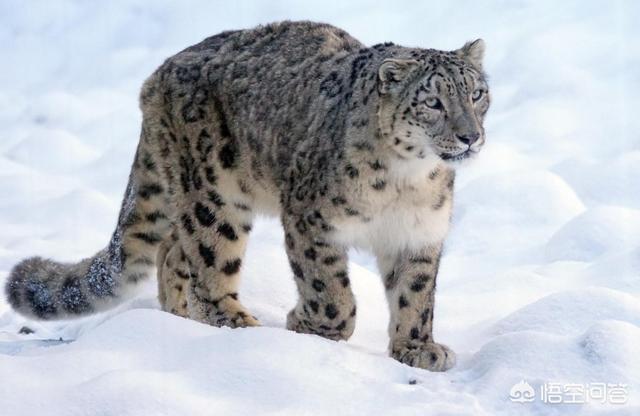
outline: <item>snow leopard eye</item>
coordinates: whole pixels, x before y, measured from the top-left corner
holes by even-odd
[[[472,100],[475,102],[479,101],[483,96],[484,94],[484,90],[480,89],[476,89],[472,94]]]
[[[425,103],[427,107],[437,110],[442,110],[443,106],[441,102],[438,98],[432,97],[434,98],[429,98],[425,100]]]

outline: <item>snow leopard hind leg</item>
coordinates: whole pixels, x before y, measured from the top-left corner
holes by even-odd
[[[165,103],[166,117],[163,123],[170,153],[170,176],[176,179],[171,193],[172,217],[177,237],[174,247],[168,249],[162,269],[160,288],[165,295],[163,308],[169,311],[176,310],[179,315],[185,314],[183,296],[186,301],[186,314],[189,318],[215,326],[242,327],[259,325],[258,320],[240,303],[238,291],[243,259],[254,215],[254,191],[244,180],[250,176],[250,170],[241,155],[248,150],[230,134],[222,105],[214,96],[206,80],[198,80],[200,75],[194,70],[192,82],[180,84],[171,80],[166,88],[171,98]],[[178,69],[168,65],[165,78],[176,77]],[[186,67],[197,66],[197,62],[186,61],[179,64]],[[198,101],[189,101],[195,96],[200,97]],[[181,90],[176,89],[174,85],[181,85]],[[178,283],[182,290],[176,289]]]
[[[186,294],[190,279],[190,269],[186,259],[186,254],[179,243],[177,231],[174,230],[171,237],[162,243],[159,249],[156,262],[157,268],[158,292],[158,298],[162,310],[183,317],[188,317]]]

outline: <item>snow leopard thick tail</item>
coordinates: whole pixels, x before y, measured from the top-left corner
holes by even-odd
[[[10,273],[5,288],[8,300],[15,310],[25,316],[41,320],[67,319],[87,315],[108,309],[122,302],[138,282],[154,272],[156,255],[160,244],[168,236],[170,228],[167,210],[167,193],[159,179],[159,167],[152,158],[153,153],[144,150],[146,140],[142,139],[137,152],[120,212],[116,229],[107,247],[91,257],[74,264],[66,264],[39,257],[28,258],[16,265]]]

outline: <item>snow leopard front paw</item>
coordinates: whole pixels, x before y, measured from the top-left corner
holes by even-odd
[[[310,316],[303,316],[301,318],[295,309],[290,311],[287,317],[287,329],[300,333],[312,334],[321,336],[335,341],[346,340],[350,337],[354,330],[355,326],[355,320],[353,316],[349,316],[345,319],[341,320],[337,323],[330,320],[319,322],[314,322]]]
[[[392,344],[391,356],[395,359],[405,364],[415,367],[426,369],[430,371],[447,371],[455,365],[456,361],[456,355],[450,348],[442,344],[432,342],[424,343],[418,343],[410,341],[397,341]]]

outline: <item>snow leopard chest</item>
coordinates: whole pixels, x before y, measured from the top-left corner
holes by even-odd
[[[443,241],[449,229],[452,206],[452,190],[446,179],[436,180],[427,178],[423,184],[407,186],[396,184],[385,194],[368,194],[358,206],[359,216],[346,216],[335,219],[332,223],[334,230],[331,235],[334,242],[347,246],[359,248],[376,253],[400,252],[405,250],[416,251],[428,245],[436,244]]]

